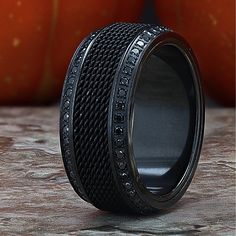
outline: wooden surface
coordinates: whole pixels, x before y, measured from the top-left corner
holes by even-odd
[[[234,109],[207,109],[205,139],[201,159],[196,175],[188,191],[177,205],[168,211],[163,211],[156,215],[147,217],[137,216],[116,216],[99,210],[79,199],[72,189],[65,174],[60,154],[58,128],[58,108],[50,107],[46,108],[0,108],[0,231],[0,235],[53,235],[57,234],[66,235],[165,235],[235,235],[235,154],[234,125]]]

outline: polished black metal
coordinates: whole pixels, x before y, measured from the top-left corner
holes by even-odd
[[[181,198],[192,180],[199,159],[203,136],[204,124],[204,104],[197,63],[190,47],[182,37],[164,27],[139,24],[117,23],[100,30],[86,38],[75,52],[68,70],[62,95],[61,108],[60,131],[62,155],[66,171],[70,181],[76,192],[85,200],[100,209],[115,212],[132,212],[146,214],[170,207]]]

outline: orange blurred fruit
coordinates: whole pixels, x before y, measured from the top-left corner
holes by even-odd
[[[235,0],[156,0],[156,11],[161,23],[169,27],[183,35],[190,43],[198,59],[206,92],[213,98],[225,105],[235,105]]]
[[[0,0],[0,23],[1,27],[0,36],[0,105],[19,104],[41,104],[54,101],[59,98],[67,67],[74,50],[84,37],[98,28],[117,21],[134,21],[138,20],[143,6],[143,0],[133,0],[125,2],[125,8],[123,1],[115,0],[105,0],[101,1],[93,0],[72,0],[68,1],[64,0]]]

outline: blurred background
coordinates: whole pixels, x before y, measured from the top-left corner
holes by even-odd
[[[74,51],[83,38],[96,29],[114,22],[140,22],[162,24],[171,28],[183,35],[191,45],[198,59],[205,93],[207,97],[207,105],[212,106],[235,106],[235,0],[131,0],[127,1],[117,0],[49,0],[45,1],[39,0],[0,0],[0,24],[1,28],[0,37],[0,105],[46,105],[56,103],[60,100],[60,96],[67,67]]]

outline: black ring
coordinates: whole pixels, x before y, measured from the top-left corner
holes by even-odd
[[[204,126],[204,104],[197,63],[191,49],[182,37],[164,27],[140,24],[118,23],[109,26],[91,35],[83,41],[74,54],[67,73],[63,89],[61,105],[60,133],[62,154],[66,172],[75,191],[85,200],[100,209],[115,212],[132,212],[145,214],[169,207],[182,197],[190,183],[197,166],[202,143]]]

